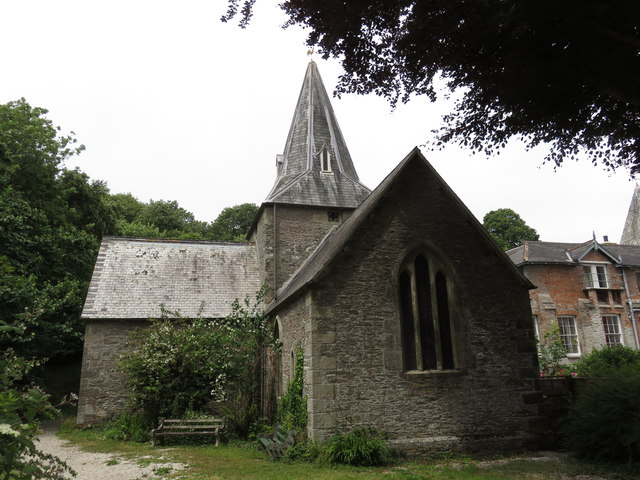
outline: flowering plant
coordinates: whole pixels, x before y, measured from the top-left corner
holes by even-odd
[[[262,310],[264,291],[260,290],[254,299],[249,297],[233,300],[231,312],[227,317],[219,319],[202,318],[203,305],[196,319],[183,318],[178,312],[163,311],[161,319],[151,320],[148,327],[135,330],[131,335],[130,348],[121,356],[120,367],[127,374],[131,408],[142,412],[154,421],[159,417],[182,417],[187,410],[202,411],[209,402],[223,403],[236,401],[238,394],[247,395],[246,408],[254,410],[257,397],[261,353],[266,346],[275,346],[271,325]]]

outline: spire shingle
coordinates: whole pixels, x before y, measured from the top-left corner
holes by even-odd
[[[368,195],[371,191],[360,183],[334,112],[315,63],[311,61],[308,66],[283,154],[277,156],[277,177],[274,185],[266,200],[269,203],[291,204],[336,207],[341,208],[356,208]]]

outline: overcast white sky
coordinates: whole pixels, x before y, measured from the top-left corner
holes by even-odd
[[[224,207],[246,202],[261,203],[275,180],[275,156],[282,152],[309,57],[304,43],[305,33],[299,28],[280,29],[286,18],[269,0],[257,1],[253,23],[245,30],[218,20],[227,7],[225,0],[139,0],[98,2],[82,0],[25,0],[0,2],[0,59],[0,104],[23,97],[32,105],[49,109],[48,117],[65,131],[74,131],[87,150],[66,165],[80,168],[93,178],[106,181],[112,193],[129,192],[141,200],[176,200],[200,220],[212,221]],[[634,186],[626,170],[611,174],[587,162],[569,162],[554,173],[552,165],[542,165],[543,150],[528,152],[515,143],[497,157],[487,158],[453,146],[435,153],[423,148],[423,153],[480,221],[489,210],[506,207],[514,210],[547,241],[579,242],[608,234],[611,241],[619,241]],[[371,95],[333,98],[333,106],[362,182],[373,189],[414,146],[424,144],[450,107],[445,101],[432,104],[420,97],[392,112],[386,101]],[[328,92],[332,92],[341,69],[337,61],[325,61],[314,55]]]

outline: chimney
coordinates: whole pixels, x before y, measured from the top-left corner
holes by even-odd
[[[603,241],[606,243],[607,242],[609,242],[608,235],[604,235],[603,237]]]

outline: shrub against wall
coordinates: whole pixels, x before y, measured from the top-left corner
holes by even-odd
[[[575,364],[578,375],[587,376],[591,379],[580,391],[575,402],[569,409],[563,430],[567,447],[581,457],[599,460],[633,462],[640,460],[640,396],[640,352],[624,346],[616,346],[594,351]]]
[[[595,378],[581,391],[575,402],[570,408],[564,427],[564,431],[567,447],[581,457],[599,460],[632,462],[640,460],[640,405],[637,400],[640,396],[640,368],[629,366],[618,369],[612,369],[606,376]]]
[[[540,372],[541,376],[553,376],[558,375],[561,369],[561,361],[566,358],[567,352],[562,341],[558,325],[554,325],[551,329],[543,333],[541,340],[538,340],[537,348]]]
[[[165,312],[161,319],[151,320],[148,328],[138,329],[132,333],[130,348],[121,358],[120,366],[127,375],[131,407],[155,421],[158,417],[182,417],[189,410],[201,410],[211,401],[229,403],[233,410],[242,404],[242,409],[251,410],[256,408],[258,385],[258,369],[262,350],[274,342],[270,326],[261,308],[263,295],[259,293],[254,301],[248,297],[241,301],[235,300],[232,305],[232,313],[224,319],[186,319],[175,313]],[[242,395],[242,402],[237,401]],[[236,412],[240,417],[243,412]]]
[[[623,345],[618,345],[610,347],[605,347],[601,349],[595,349],[589,354],[585,356],[579,361],[574,363],[573,367],[578,375],[591,377],[594,376],[608,375],[612,369],[616,369],[627,366],[634,366],[640,369],[640,351]]]
[[[347,433],[340,433],[335,435],[326,441],[321,447],[322,453],[329,463],[362,466],[374,466],[383,465],[389,462],[392,456],[392,452],[383,434],[374,428],[357,427]]]

